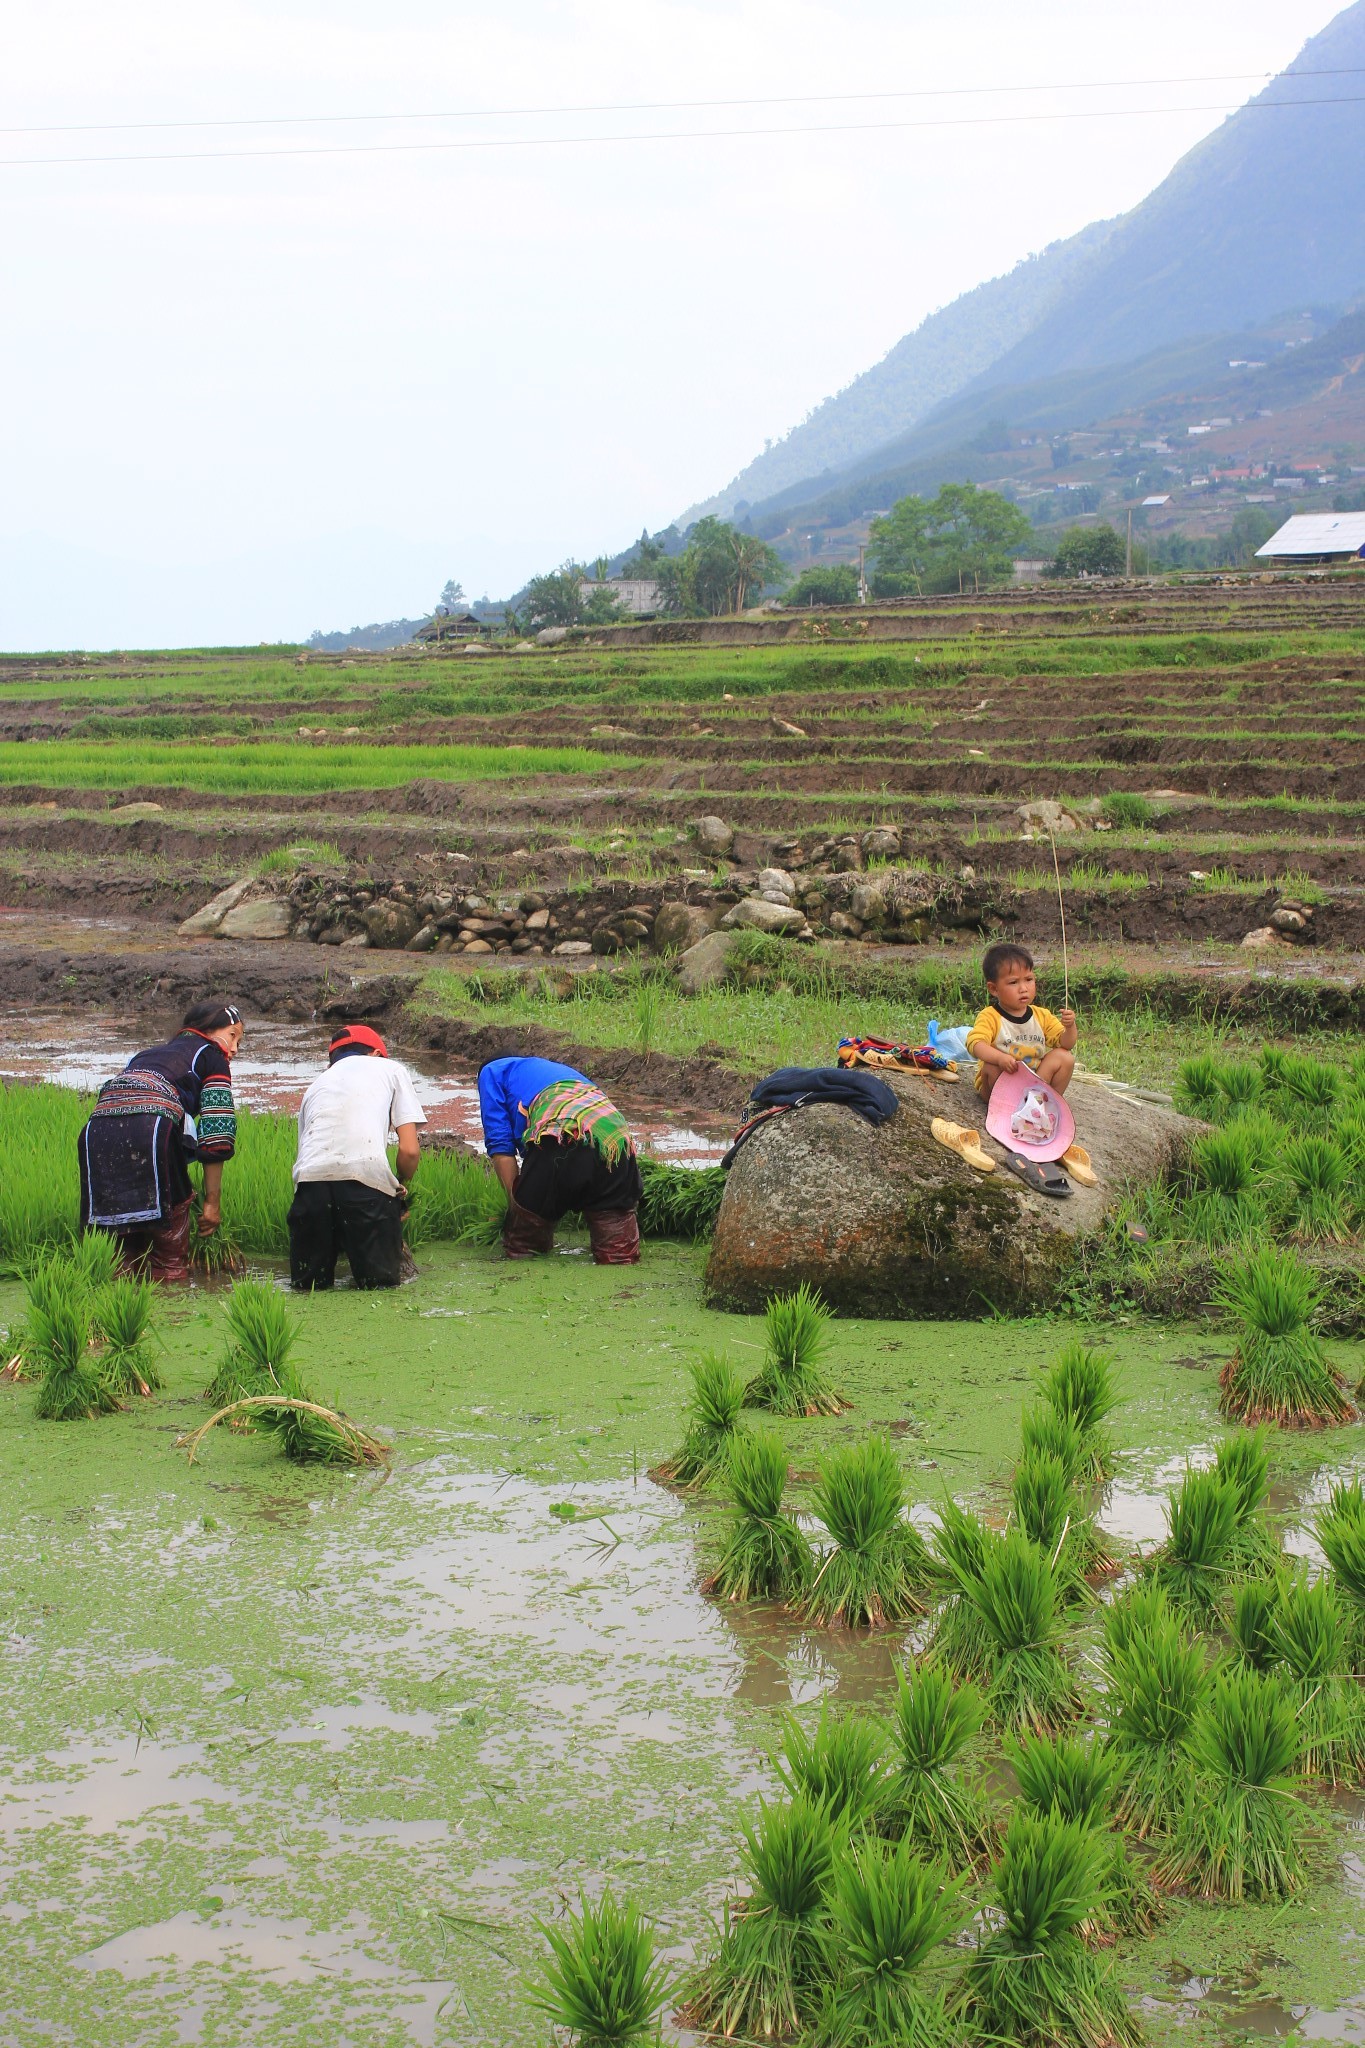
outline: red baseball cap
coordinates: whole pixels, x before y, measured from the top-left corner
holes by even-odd
[[[383,1038],[375,1030],[360,1024],[348,1024],[330,1041],[329,1054],[347,1048],[362,1048],[381,1057],[387,1057],[387,1047]]]

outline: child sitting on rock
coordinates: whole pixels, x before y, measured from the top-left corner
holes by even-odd
[[[966,1053],[977,1060],[976,1090],[987,1102],[998,1079],[1026,1066],[1059,1095],[1064,1094],[1074,1071],[1073,1049],[1078,1039],[1077,1019],[1071,1008],[1056,1014],[1036,1003],[1037,981],[1032,955],[1020,945],[1004,942],[991,946],[984,955],[983,970],[989,1001],[979,1014],[967,1038]]]

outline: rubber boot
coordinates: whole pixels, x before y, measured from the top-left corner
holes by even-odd
[[[150,1257],[147,1270],[149,1280],[162,1284],[181,1284],[189,1282],[189,1247],[191,1199],[187,1199],[169,1210],[164,1222],[152,1227]]]
[[[634,1209],[625,1211],[589,1211],[586,1217],[593,1260],[596,1265],[632,1265],[638,1262],[640,1240],[637,1213]]]
[[[508,1210],[503,1230],[503,1250],[507,1258],[527,1258],[548,1253],[553,1250],[555,1229],[554,1223],[521,1207],[514,1198],[509,1198]]]

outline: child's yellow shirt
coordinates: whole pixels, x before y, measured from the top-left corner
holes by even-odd
[[[982,1009],[968,1035],[966,1049],[969,1058],[975,1055],[978,1046],[989,1045],[1035,1067],[1047,1051],[1059,1045],[1066,1034],[1066,1029],[1054,1013],[1039,1005],[1032,1005],[1023,1019],[1009,1018],[993,1006],[989,1005]]]

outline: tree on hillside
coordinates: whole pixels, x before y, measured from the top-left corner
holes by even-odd
[[[931,501],[912,496],[899,500],[886,516],[871,521],[870,552],[874,565],[872,592],[878,596],[904,595],[917,588],[926,592],[955,590],[972,584],[1005,581],[1013,575],[1014,551],[1028,543],[1032,530],[1027,515],[1000,494],[969,484],[948,484]]]
[[[813,565],[803,570],[794,583],[783,595],[783,605],[789,607],[830,606],[856,603],[858,595],[858,571],[853,564],[831,563],[824,565]]]
[[[1108,523],[1092,528],[1073,528],[1062,535],[1057,544],[1053,561],[1046,572],[1049,576],[1061,578],[1122,575],[1126,564],[1126,542]]]
[[[671,526],[652,538],[644,528],[630,556],[623,565],[621,573],[624,578],[638,580],[655,580],[658,565],[677,547],[678,537],[676,528]]]
[[[1244,506],[1234,515],[1229,532],[1229,560],[1233,566],[1249,565],[1254,561],[1257,551],[1279,528],[1281,521],[1277,514],[1256,506]],[[1337,509],[1350,509],[1341,505],[1338,500]]]
[[[466,603],[465,594],[461,584],[453,579],[448,579],[441,592],[438,604],[453,612]]]
[[[520,620],[521,627],[538,629],[548,626],[598,625],[612,623],[626,616],[610,590],[600,589],[587,593],[584,588],[587,572],[582,564],[567,560],[559,569],[532,579],[527,588]]]
[[[709,514],[694,525],[680,554],[659,559],[653,574],[663,590],[665,611],[681,616],[716,616],[737,612],[757,600],[765,588],[786,582],[789,573],[776,551],[752,534],[744,534],[730,524]]]

